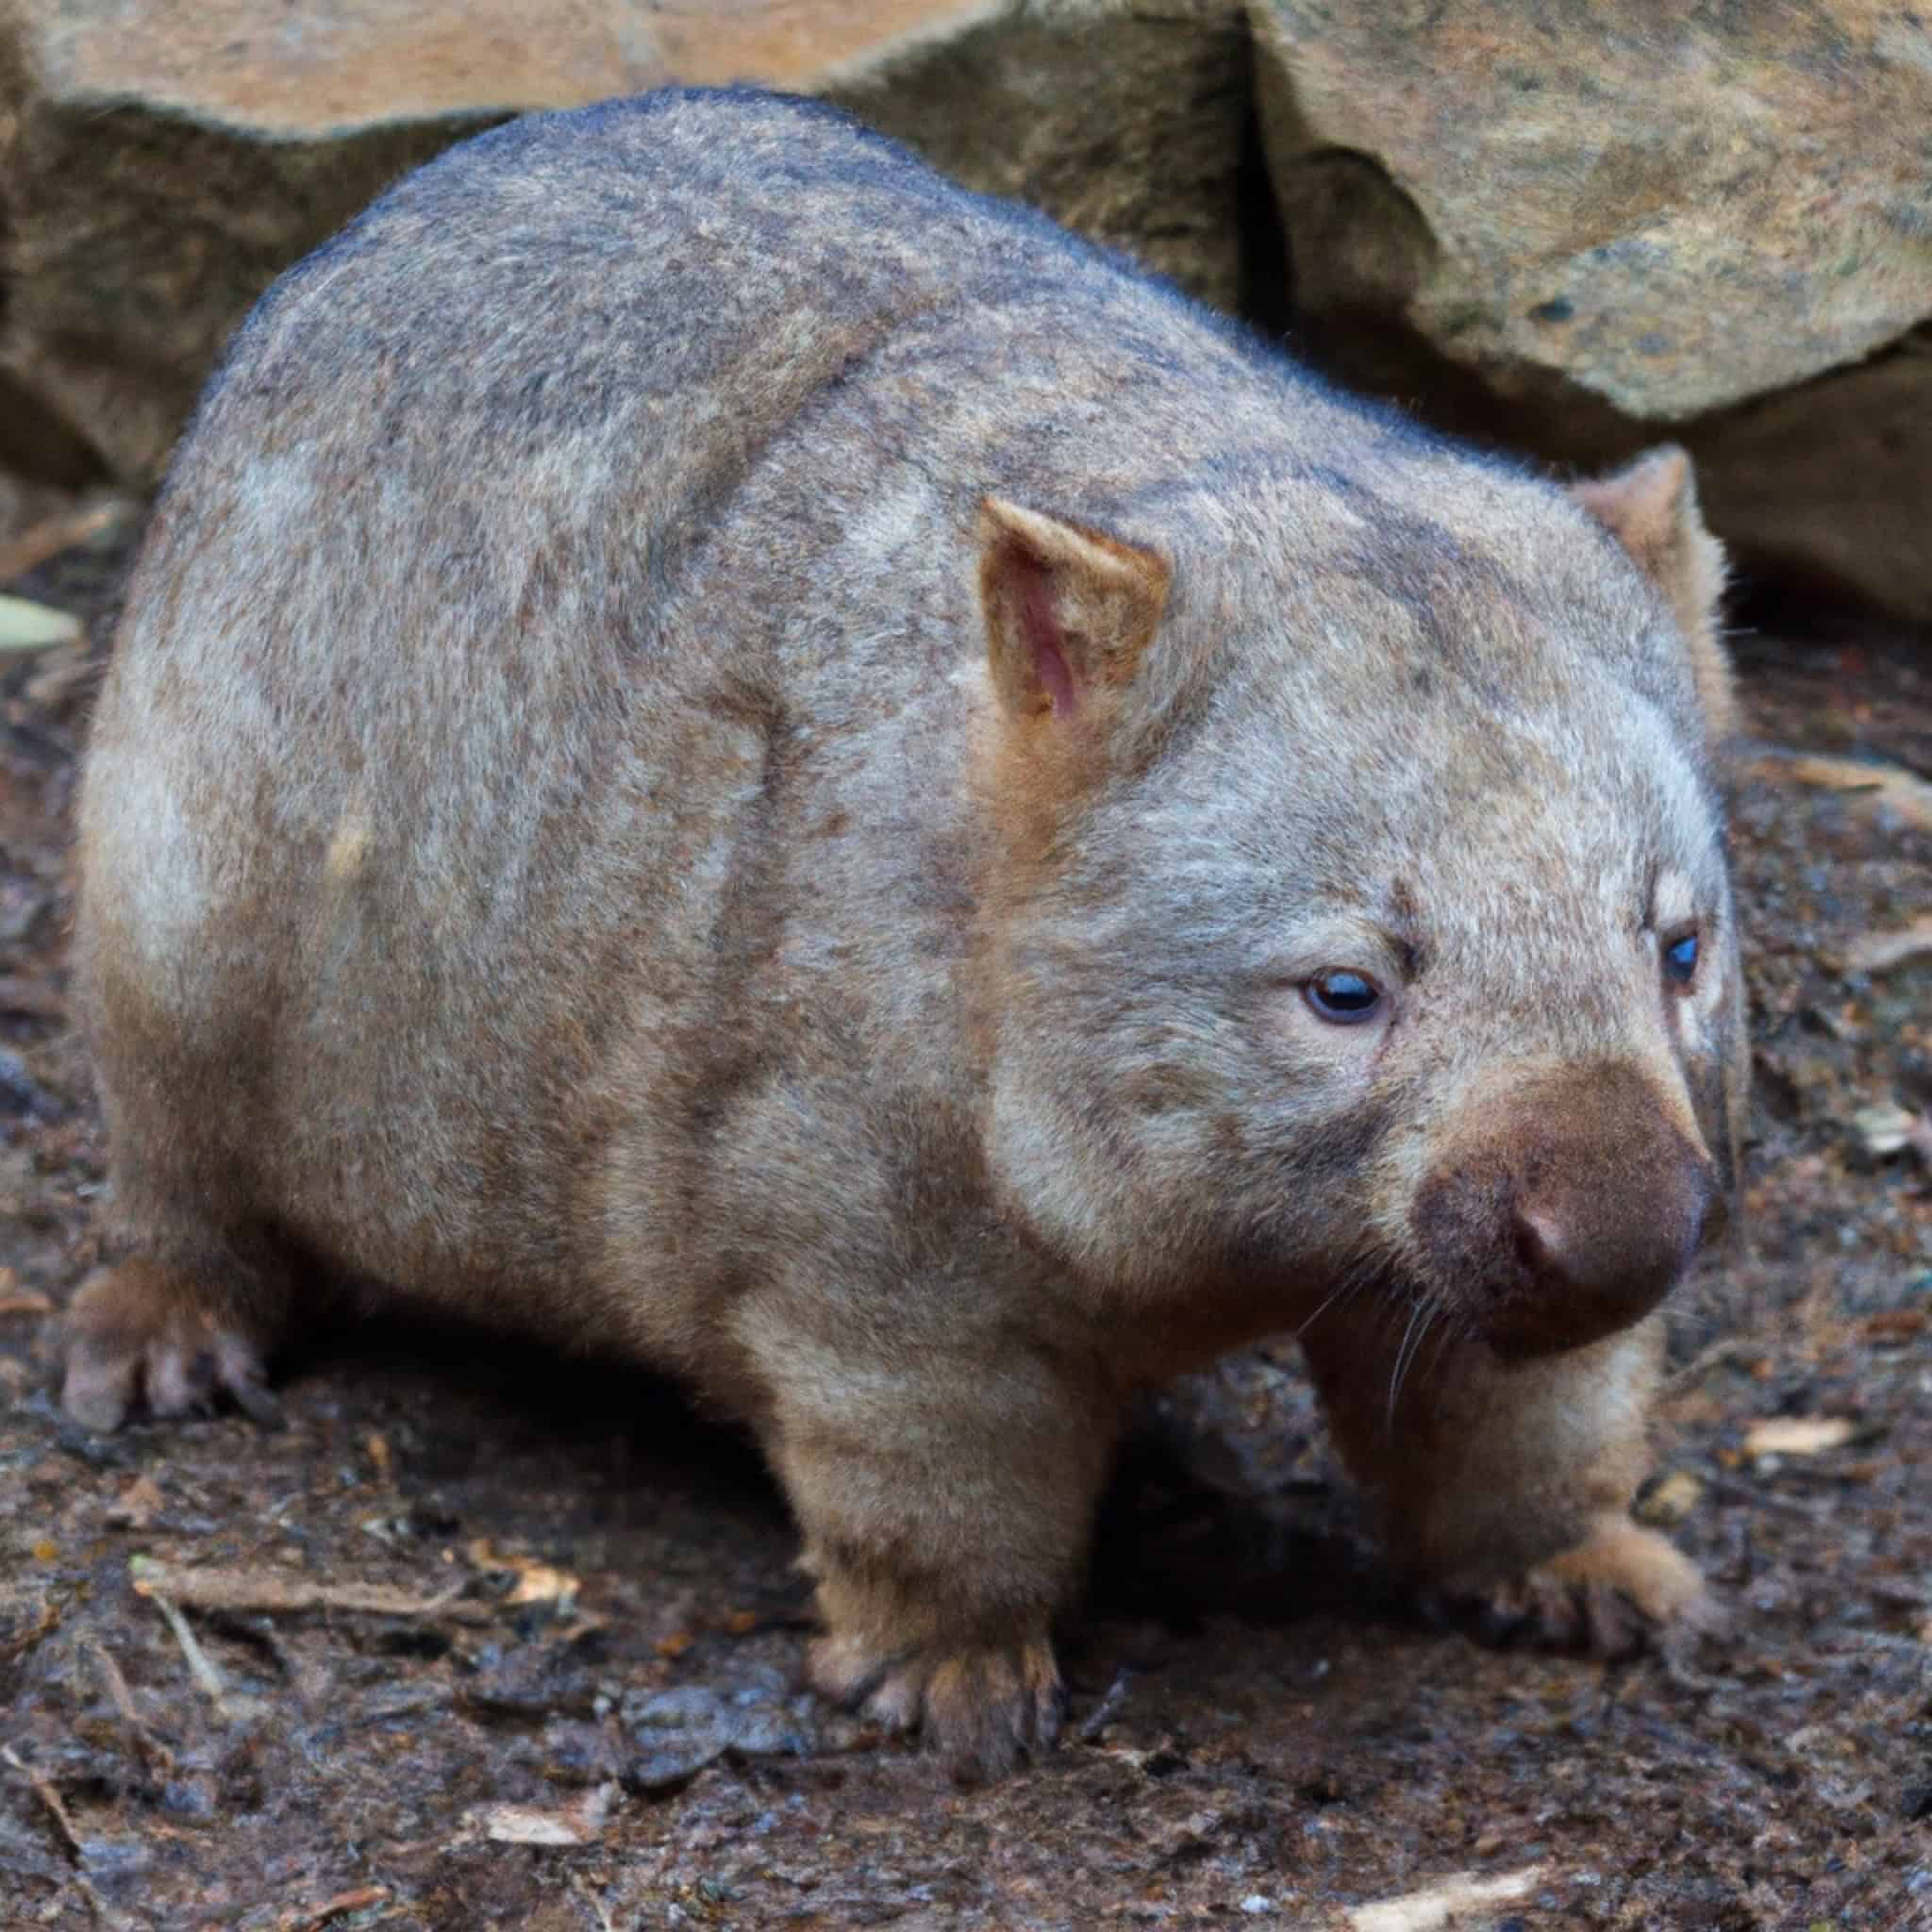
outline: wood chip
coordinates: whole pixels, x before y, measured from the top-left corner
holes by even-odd
[[[54,1305],[47,1296],[35,1291],[22,1291],[0,1295],[0,1317],[50,1314]]]
[[[1846,1418],[1826,1416],[1770,1418],[1753,1424],[1744,1434],[1744,1448],[1753,1457],[1774,1455],[1792,1457],[1804,1457],[1821,1454],[1850,1442],[1856,1432],[1854,1424]]]
[[[586,1834],[561,1814],[544,1812],[537,1808],[505,1805],[494,1807],[477,1821],[487,1838],[495,1842],[549,1846],[575,1846],[586,1843]]]
[[[1346,1916],[1350,1932],[1431,1932],[1453,1925],[1462,1916],[1489,1907],[1521,1900],[1529,1895],[1541,1881],[1545,1868],[1538,1864],[1490,1879],[1464,1874],[1455,1875],[1423,1890],[1351,1909]]]
[[[80,621],[70,613],[11,595],[0,595],[0,653],[35,651],[77,641],[84,635]]]
[[[1932,783],[1901,767],[1824,755],[1774,752],[1759,755],[1745,767],[1749,774],[1775,781],[1783,780],[1838,791],[1894,814],[1908,829],[1932,830]]]
[[[1902,927],[1858,934],[1843,950],[1840,960],[1845,971],[1872,974],[1882,973],[1922,954],[1932,952],[1932,913],[1918,918]]]

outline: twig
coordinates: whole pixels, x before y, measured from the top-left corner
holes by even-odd
[[[148,1732],[140,1717],[127,1682],[112,1654],[97,1640],[90,1640],[87,1647],[100,1675],[105,1688],[133,1742],[138,1755],[152,1773],[166,1774],[174,1769],[174,1754]]]
[[[572,1887],[578,1894],[593,1915],[600,1932],[616,1932],[612,1922],[602,1904],[591,1890],[580,1874],[573,1873],[570,1880]]]
[[[47,560],[75,547],[114,525],[127,512],[127,506],[117,501],[80,510],[70,511],[43,519],[10,542],[0,546],[0,583],[9,582]]]
[[[277,1921],[276,1932],[311,1932],[346,1914],[385,1903],[391,1896],[390,1888],[380,1885],[370,1885],[339,1894],[312,1907],[298,1908]]]
[[[1762,1340],[1742,1336],[1734,1336],[1717,1341],[1702,1350],[1690,1361],[1670,1374],[1664,1382],[1659,1400],[1667,1402],[1687,1391],[1700,1382],[1710,1370],[1748,1354],[1765,1354]]]
[[[334,1585],[264,1569],[180,1566],[142,1556],[130,1561],[130,1573],[136,1592],[202,1610],[297,1614],[319,1609],[399,1617],[438,1617],[463,1622],[485,1622],[494,1614],[488,1606],[457,1604],[465,1582],[429,1597],[377,1583]]]
[[[1103,1696],[1080,1725],[1078,1735],[1081,1742],[1093,1743],[1119,1711],[1125,1700],[1133,1680],[1133,1671],[1124,1666],[1119,1668]]]
[[[17,974],[0,975],[0,1011],[30,1018],[62,1019],[66,1012],[66,1003],[56,991],[32,980]]]
[[[59,1838],[71,1857],[78,1861],[84,1855],[82,1844],[62,1799],[51,1782],[23,1760],[10,1745],[0,1745],[0,1757],[24,1776],[53,1820]]]
[[[85,1852],[65,1805],[52,1783],[22,1760],[10,1746],[0,1746],[0,1757],[23,1775],[52,1818],[62,1844],[75,1868],[70,1874],[74,1885],[79,1890],[96,1920],[115,1932],[125,1932],[134,1922],[104,1899],[84,1869]]]
[[[34,1626],[0,1645],[0,1660],[11,1661],[15,1657],[24,1655],[59,1625],[61,1615],[50,1605],[44,1605]]]
[[[142,1592],[150,1597],[163,1616],[182,1651],[194,1682],[220,1712],[226,1716],[225,1704],[226,1688],[221,1674],[196,1640],[185,1618],[171,1599],[151,1590]]]
[[[1760,1487],[1755,1487],[1727,1476],[1713,1473],[1703,1478],[1713,1492],[1751,1507],[1761,1507],[1794,1516],[1814,1523],[1821,1521],[1824,1511]]]

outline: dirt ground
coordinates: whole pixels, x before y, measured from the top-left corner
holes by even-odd
[[[1258,1352],[1175,1392],[1136,1442],[1110,1501],[1090,1609],[1066,1649],[1074,1692],[1068,1740],[1048,1762],[990,1791],[955,1790],[925,1762],[797,1693],[805,1619],[782,1504],[745,1446],[641,1376],[575,1369],[475,1337],[372,1332],[292,1366],[279,1433],[232,1415],[96,1441],[62,1424],[46,1383],[45,1320],[91,1265],[90,1199],[103,1177],[98,1120],[63,1015],[64,850],[75,744],[133,526],[125,521],[4,586],[90,619],[97,643],[0,660],[0,1927],[313,1928],[1014,1927],[1228,1924],[1407,1932],[1448,1922],[1445,1881],[1467,1881],[1458,1925],[1507,1928],[1932,1928],[1932,955],[1872,965],[1871,941],[1932,912],[1932,645],[1866,630],[1740,639],[1754,745],[1735,812],[1759,1075],[1744,1241],[1687,1292],[1657,1478],[1642,1507],[1706,1566],[1735,1612],[1727,1635],[1612,1664],[1511,1645],[1508,1632],[1437,1627],[1391,1586],[1328,1449],[1291,1349]],[[12,500],[0,540],[58,506]]]

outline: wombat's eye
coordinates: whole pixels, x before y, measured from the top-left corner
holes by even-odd
[[[1383,995],[1380,988],[1367,976],[1345,969],[1329,970],[1306,982],[1303,989],[1307,1003],[1320,1018],[1336,1024],[1357,1024],[1373,1018],[1382,1004]]]
[[[1694,980],[1699,958],[1699,938],[1694,932],[1678,939],[1665,948],[1662,957],[1665,976],[1675,985],[1688,986]]]

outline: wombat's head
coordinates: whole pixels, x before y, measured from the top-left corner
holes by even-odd
[[[977,765],[988,823],[993,1160],[1008,1202],[1082,1278],[1120,1294],[1246,1307],[1256,1326],[1286,1325],[1347,1290],[1430,1309],[1509,1353],[1574,1347],[1639,1319],[1671,1289],[1719,1218],[1733,1179],[1744,1067],[1738,941],[1711,755],[1730,726],[1728,673],[1712,625],[1722,561],[1697,513],[1688,460],[1671,450],[1572,492],[1413,443],[1347,475],[1329,468],[1228,483],[1157,534],[1132,515],[1132,541],[995,500],[982,508],[979,583],[991,686]]]

